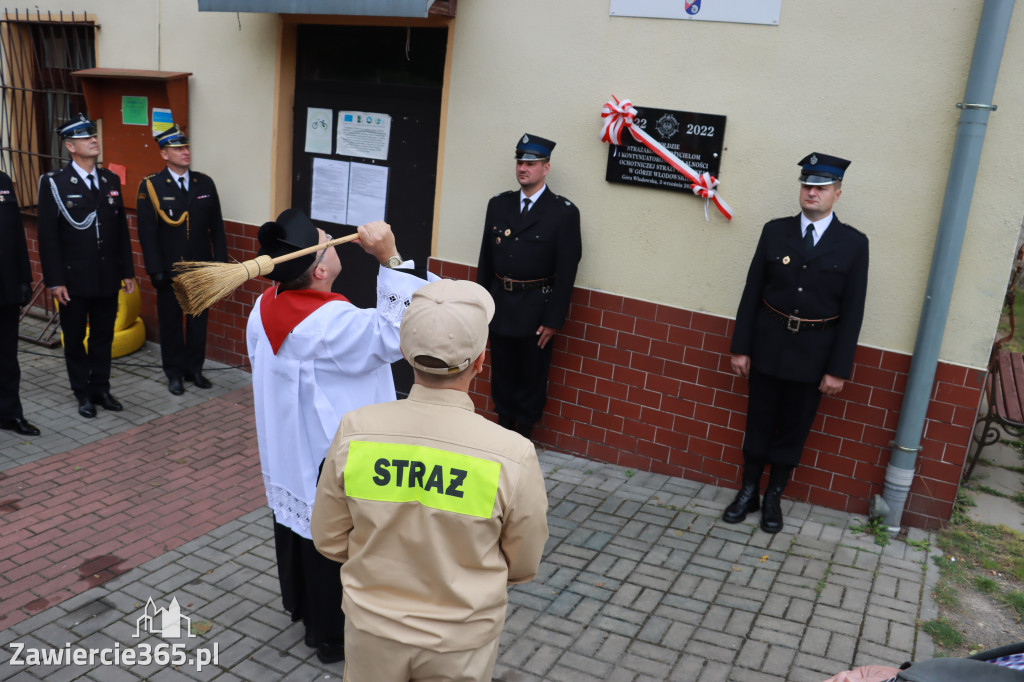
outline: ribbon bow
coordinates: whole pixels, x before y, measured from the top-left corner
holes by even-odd
[[[705,218],[709,220],[708,203],[712,201],[728,221],[733,217],[733,210],[718,194],[715,190],[719,183],[718,179],[707,172],[698,174],[688,165],[638,127],[633,125],[637,111],[628,98],[620,100],[612,94],[612,99],[605,103],[600,114],[604,120],[601,135],[601,141],[616,145],[622,145],[621,136],[624,129],[628,130],[634,139],[647,147],[690,181],[693,193],[705,200]]]

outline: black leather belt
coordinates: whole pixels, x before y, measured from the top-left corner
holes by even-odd
[[[501,281],[505,290],[510,292],[519,291],[531,290],[540,288],[546,290],[550,290],[554,282],[554,276],[550,277],[528,280],[518,280],[495,274],[495,277]]]
[[[762,307],[770,316],[785,323],[787,329],[791,332],[796,333],[803,330],[818,329],[824,329],[837,325],[839,320],[839,316],[834,316],[829,318],[813,319],[801,318],[787,314],[771,306],[766,300],[762,299]]]

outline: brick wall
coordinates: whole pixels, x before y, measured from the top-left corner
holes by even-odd
[[[575,291],[566,325],[556,338],[545,414],[533,437],[553,450],[726,487],[738,488],[747,391],[746,381],[731,373],[728,352],[733,320],[580,288]],[[785,496],[853,513],[866,513],[871,495],[881,493],[910,365],[910,355],[863,347],[858,348],[853,374],[839,397],[823,398],[799,468]],[[915,478],[903,516],[903,524],[932,529],[949,520],[982,392],[984,372],[940,362],[931,396]],[[474,279],[475,267],[432,260],[431,270],[443,277]],[[474,385],[474,403],[491,416],[489,367]]]
[[[726,318],[579,288],[575,291],[566,326],[556,338],[545,416],[534,431],[534,438],[551,449],[630,467],[733,488],[738,486],[746,401],[746,381],[731,374],[728,351],[733,322]],[[823,398],[801,464],[786,492],[786,496],[854,513],[866,513],[871,496],[881,492],[910,364],[910,355],[861,346],[857,353],[852,377],[839,397]],[[902,521],[914,527],[934,528],[949,520],[982,392],[984,372],[940,362],[931,395],[916,475]],[[207,356],[230,365],[247,366],[244,333],[248,312],[268,283],[260,278],[248,282],[210,311]],[[144,271],[133,215],[129,218],[148,339],[158,341],[155,296]],[[258,226],[227,222],[229,257],[241,261],[254,257]],[[475,267],[432,259],[430,269],[443,277],[474,279]],[[477,407],[492,418],[488,366],[474,384],[472,396]],[[34,222],[25,221],[37,278],[39,274]]]

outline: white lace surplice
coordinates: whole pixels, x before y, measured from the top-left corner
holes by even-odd
[[[269,504],[277,521],[303,537],[311,538],[309,527],[318,471],[345,412],[367,405],[396,399],[390,364],[400,359],[399,325],[413,291],[427,282],[403,271],[380,268],[377,284],[377,308],[364,310],[342,301],[327,302],[295,327],[275,356],[262,326],[259,298],[249,316],[246,335],[249,359],[253,370],[254,404],[260,460]]]

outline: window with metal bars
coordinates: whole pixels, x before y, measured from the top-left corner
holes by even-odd
[[[18,203],[24,212],[35,214],[37,206],[37,188],[40,175],[65,165],[66,153],[55,132],[56,128],[79,112],[87,113],[80,81],[71,74],[75,71],[95,67],[95,23],[84,13],[60,13],[14,10],[5,12],[0,20],[0,151],[0,167],[15,181]]]

